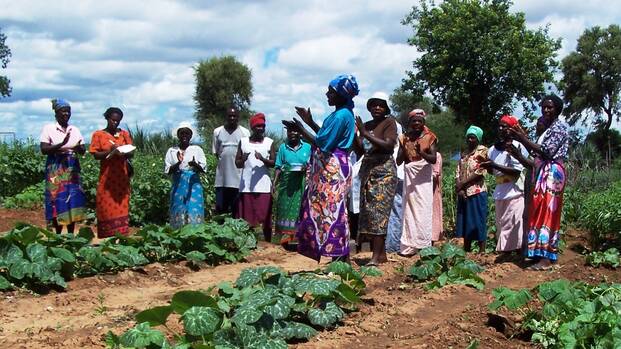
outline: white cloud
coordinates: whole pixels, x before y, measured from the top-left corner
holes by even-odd
[[[389,93],[400,84],[405,72],[419,53],[405,43],[412,30],[399,23],[417,1],[405,0],[382,2],[363,0],[348,2],[317,0],[293,3],[285,0],[245,1],[173,1],[165,0],[143,1],[50,1],[32,0],[14,1],[0,0],[0,21],[13,55],[7,69],[0,72],[12,79],[13,97],[0,100],[0,131],[13,130],[21,136],[37,136],[42,126],[53,119],[49,98],[64,97],[72,101],[73,111],[72,121],[87,134],[104,125],[101,114],[109,105],[121,106],[125,112],[124,123],[131,126],[138,124],[153,130],[164,130],[192,117],[194,110],[194,79],[192,67],[200,60],[216,55],[233,54],[252,69],[254,92],[252,108],[265,113],[271,128],[279,129],[281,119],[294,117],[294,105],[310,106],[319,121],[328,110],[324,95],[329,80],[339,73],[354,73],[362,91],[356,99],[356,113],[368,118],[365,108],[365,100],[378,90]],[[542,27],[549,23],[551,36],[564,38],[560,58],[575,48],[575,41],[586,27],[620,22],[621,10],[607,1],[520,0],[515,2],[514,11],[524,11],[530,28]],[[272,54],[270,64],[265,64],[267,52]]]

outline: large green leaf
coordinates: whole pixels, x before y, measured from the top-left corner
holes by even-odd
[[[25,276],[33,274],[32,273],[32,266],[31,268],[32,263],[24,259],[12,263],[9,269],[9,275],[13,278],[18,280],[22,280]]]
[[[167,306],[160,306],[148,309],[143,311],[136,314],[135,318],[138,323],[148,322],[152,326],[157,326],[165,324],[169,315],[173,312],[173,307],[169,305]]]
[[[3,248],[0,252],[1,253],[0,257],[2,257],[7,265],[9,265],[23,259],[24,255],[22,250],[17,246],[15,244],[9,243],[8,244],[8,245],[3,246]]]
[[[198,306],[194,306],[183,313],[182,318],[184,324],[184,328],[187,333],[194,336],[204,336],[212,333],[217,330],[220,325],[222,318],[219,312],[210,307]]]
[[[437,275],[441,271],[442,267],[440,264],[433,262],[429,261],[424,263],[418,263],[412,266],[409,271],[409,275],[413,277],[418,281],[425,281]]]
[[[213,297],[209,296],[202,292],[198,291],[181,291],[174,294],[171,301],[171,305],[175,313],[182,314],[189,309],[194,306],[208,307],[216,309],[218,308],[217,301]]]
[[[130,329],[122,335],[121,335],[119,339],[121,344],[125,347],[136,348],[144,348],[152,344],[158,346],[162,346],[165,341],[165,337],[164,334],[157,330],[151,329],[148,323],[141,323],[136,326]]]
[[[382,271],[378,268],[373,266],[362,266],[360,269],[360,271],[363,275],[368,276],[374,277],[378,277],[382,275]]]
[[[281,295],[277,300],[275,304],[266,306],[264,309],[264,312],[272,316],[275,320],[279,320],[288,318],[290,313],[291,307],[295,303],[295,299],[289,296]]]
[[[257,322],[261,317],[263,313],[262,311],[250,306],[242,307],[236,309],[234,314],[231,320],[238,324],[251,324]]]
[[[50,249],[53,255],[59,258],[65,262],[71,263],[75,263],[76,259],[75,260],[75,255],[70,251],[64,248],[60,247],[51,247]]]
[[[10,282],[4,277],[1,274],[0,276],[0,290],[7,290],[12,288],[12,286]]]
[[[281,337],[286,340],[294,339],[303,339],[307,340],[317,335],[317,331],[312,327],[302,323],[296,322],[291,321],[285,323],[287,324],[272,335]]]
[[[496,288],[492,291],[492,295],[495,297],[495,301],[488,305],[489,309],[496,310],[503,306],[510,310],[515,310],[527,304],[532,298],[532,297],[528,289],[513,290],[505,287]]]
[[[344,283],[342,283],[337,287],[336,291],[342,302],[354,304],[360,302],[360,298],[356,292],[348,285]]]
[[[37,263],[45,263],[47,259],[47,249],[45,246],[38,243],[32,243],[26,247],[26,253],[31,261]]]
[[[441,256],[442,260],[447,262],[451,264],[456,261],[465,258],[465,251],[460,247],[451,243],[447,243],[442,246]]]
[[[325,328],[333,326],[333,325],[344,317],[344,313],[336,304],[332,302],[328,302],[324,310],[316,308],[314,308],[308,311],[308,317],[311,324],[317,325]]]
[[[260,282],[265,278],[275,274],[283,274],[282,270],[276,267],[269,266],[260,267],[251,269],[249,268],[242,270],[239,277],[236,281],[236,285],[241,288],[248,287],[256,284]]]
[[[441,252],[437,247],[431,246],[430,247],[426,247],[422,249],[419,251],[419,255],[421,259],[429,259],[429,257],[440,256]]]
[[[201,263],[207,259],[207,256],[203,253],[199,251],[191,251],[187,253],[186,252],[185,257],[186,259],[196,264],[200,264]]]

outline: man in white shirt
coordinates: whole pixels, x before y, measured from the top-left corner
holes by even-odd
[[[227,115],[225,124],[215,129],[213,133],[213,138],[212,151],[218,158],[218,165],[216,171],[215,185],[216,193],[216,214],[230,213],[233,214],[239,191],[240,179],[241,170],[236,167],[235,160],[238,144],[243,137],[249,137],[250,133],[247,129],[239,125],[239,111],[234,107],[227,108]]]

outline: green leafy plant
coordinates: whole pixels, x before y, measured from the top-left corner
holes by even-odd
[[[604,242],[610,240],[616,241],[617,243],[621,243],[621,181],[618,181],[604,191],[591,193],[583,201],[579,217],[579,225],[587,229],[591,232],[592,243],[596,246],[600,245]]]
[[[317,329],[332,328],[343,319],[347,312],[354,310],[365,288],[364,278],[368,275],[379,275],[379,269],[365,268],[358,271],[346,263],[334,262],[323,271],[289,274],[276,267],[268,266],[242,270],[235,283],[223,282],[206,292],[196,291],[182,291],[175,294],[167,305],[144,310],[136,315],[137,325],[119,336],[110,332],[106,337],[107,346],[115,348],[182,348],[287,348],[287,341],[308,340],[317,334]],[[176,333],[168,323],[172,313],[179,315],[184,333]],[[161,326],[173,335],[174,343],[169,343],[166,334],[152,327]]]
[[[621,263],[621,257],[618,249],[614,248],[610,248],[605,251],[597,251],[589,253],[586,257],[586,264],[596,267],[602,266],[612,268],[617,268]]]
[[[222,225],[212,222],[200,225],[189,225],[175,231],[169,227],[147,226],[132,236],[117,236],[105,240],[97,246],[90,245],[94,235],[89,227],[81,228],[77,235],[59,235],[32,225],[20,224],[0,238],[0,289],[8,289],[15,285],[37,290],[38,288],[55,286],[65,288],[66,282],[76,276],[80,277],[109,272],[115,272],[148,264],[154,262],[185,260],[194,267],[199,267],[204,264],[215,265],[226,262],[236,262],[248,255],[256,246],[256,239],[252,231],[245,221],[226,218]]]
[[[580,282],[571,282],[567,280],[556,280],[540,284],[535,290],[537,294],[537,302],[531,302],[532,296],[530,291],[524,289],[516,291],[503,288],[496,289],[492,292],[495,299],[489,306],[493,311],[503,307],[511,311],[517,311],[524,317],[520,327],[524,333],[531,333],[531,340],[545,348],[615,348],[621,346],[621,284],[610,284],[590,285]]]
[[[436,247],[427,247],[419,251],[420,258],[410,269],[408,275],[417,282],[429,282],[425,287],[428,289],[433,289],[440,288],[448,284],[464,284],[479,289],[483,289],[485,282],[478,274],[484,269],[471,260],[466,259],[464,250],[456,245],[445,243],[440,250]]]

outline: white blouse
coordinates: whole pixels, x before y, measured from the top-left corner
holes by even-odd
[[[166,154],[165,159],[165,167],[164,172],[169,175],[170,167],[178,163],[180,159],[182,159],[181,163],[179,167],[180,170],[186,170],[190,169],[189,162],[193,160],[198,163],[200,167],[204,170],[206,169],[206,158],[204,153],[202,149],[198,146],[194,145],[190,145],[184,150],[182,150],[177,146],[169,148]]]

